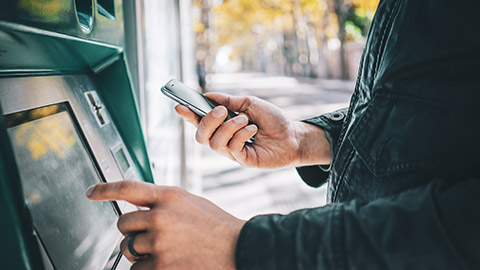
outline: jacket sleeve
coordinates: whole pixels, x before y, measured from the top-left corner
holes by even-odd
[[[375,200],[368,203],[355,202],[332,204],[321,208],[300,210],[287,215],[268,215],[255,217],[245,224],[237,241],[236,256],[236,265],[238,270],[249,269],[426,269],[477,269],[480,265],[480,185],[480,179],[473,179],[451,184],[442,180],[389,197]]]
[[[329,141],[331,146],[331,155],[333,159],[337,144],[339,138],[342,127],[348,108],[344,108],[339,110],[319,116],[308,119],[302,121],[304,122],[315,125],[324,130]],[[312,166],[308,166],[300,167],[296,168],[303,181],[309,185],[315,187],[322,185],[327,179],[330,170],[330,166],[314,165]]]

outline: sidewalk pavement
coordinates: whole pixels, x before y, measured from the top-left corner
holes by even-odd
[[[326,186],[316,189],[306,186],[293,168],[270,170],[244,168],[225,157],[218,155],[206,147],[202,147],[202,161],[203,195],[227,211],[240,218],[247,219],[259,214],[276,213],[286,214],[298,209],[317,207],[325,204]],[[234,95],[253,95],[266,100],[282,108],[290,119],[299,120],[315,116],[347,106],[354,87],[354,81],[320,80],[305,78],[295,78],[256,73],[231,73],[210,75],[207,79],[209,92],[221,92]]]

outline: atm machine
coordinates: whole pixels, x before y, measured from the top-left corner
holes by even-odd
[[[126,179],[153,182],[151,171],[124,52],[124,10],[122,0],[1,0],[0,8],[0,269],[118,269],[127,266],[119,250],[120,234],[116,228],[116,220],[121,213],[136,209],[131,205],[120,202],[91,202],[85,196],[86,189],[92,184]]]

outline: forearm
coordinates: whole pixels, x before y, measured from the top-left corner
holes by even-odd
[[[308,123],[302,122],[294,122],[295,128],[296,136],[298,144],[298,154],[299,158],[297,166],[322,165],[326,165],[330,164],[331,160],[331,146],[329,140],[327,139],[325,131],[321,128],[317,126]]]
[[[389,197],[377,199],[368,203],[356,201],[329,205],[321,208],[300,210],[285,216],[277,215],[257,216],[245,224],[238,239],[236,250],[236,266],[238,270],[249,269],[409,269],[476,269],[480,263],[478,252],[480,248],[480,215],[478,211],[480,200],[480,186],[478,178],[452,184],[448,181],[439,181]]]

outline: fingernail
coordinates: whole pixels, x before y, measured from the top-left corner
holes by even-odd
[[[93,185],[89,187],[86,192],[87,197],[91,197],[95,188],[96,185]]]
[[[233,119],[235,123],[240,124],[246,123],[248,120],[248,119],[245,115],[241,115],[239,116],[238,116]]]
[[[254,125],[250,125],[246,127],[247,131],[248,131],[252,132],[257,130],[257,127]]]
[[[222,106],[218,107],[213,110],[213,116],[217,118],[220,118],[224,116],[226,111],[226,110],[227,109]]]

